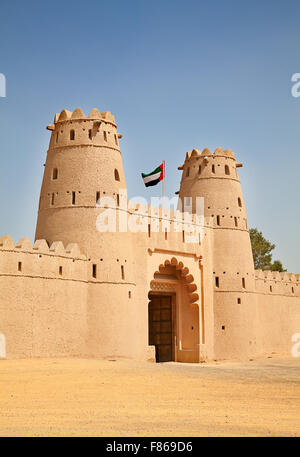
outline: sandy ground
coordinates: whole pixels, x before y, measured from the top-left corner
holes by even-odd
[[[300,358],[260,358],[242,363],[232,362],[201,364],[187,364],[171,363],[159,364],[121,360],[63,359],[0,360],[0,436],[300,436]]]

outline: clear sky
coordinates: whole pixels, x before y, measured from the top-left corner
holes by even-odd
[[[1,164],[0,197],[0,234],[12,234],[15,241],[27,235],[33,240],[43,168],[50,134],[44,127],[53,121],[54,114],[65,108],[72,110],[80,106],[87,116],[92,107],[110,111],[116,116],[119,132],[123,134],[121,145],[129,196],[160,195],[160,187],[145,188],[139,172],[150,172],[165,159],[167,168],[166,191],[171,197],[179,188],[180,172],[176,169],[183,161],[187,150],[209,148],[213,151],[219,146],[233,150],[244,166],[239,172],[247,208],[249,225],[260,229],[266,237],[276,244],[275,259],[279,258],[289,271],[300,272],[299,257],[300,99],[291,96],[291,76],[300,71],[300,0],[220,0],[212,1],[190,0],[152,0],[26,1],[0,0],[0,73],[6,74],[7,98],[0,98],[0,142]]]

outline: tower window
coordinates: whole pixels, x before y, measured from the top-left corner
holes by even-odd
[[[189,177],[190,171],[190,167],[188,167],[186,173],[186,177]]]
[[[70,140],[75,140],[75,132],[76,131],[72,130],[70,132]]]
[[[241,207],[242,207],[242,204],[241,199],[242,198],[238,197],[238,206]]]
[[[245,288],[246,287],[245,284],[245,279],[243,276],[242,281],[242,287]]]
[[[218,289],[219,287],[219,277],[215,277],[215,285]]]
[[[116,181],[120,181],[119,173],[117,169],[115,169],[114,172],[114,176]]]
[[[185,240],[185,233],[183,229],[182,234],[182,241],[184,244]]]
[[[55,199],[55,195],[56,194],[52,193],[51,198],[51,205],[54,205]]]
[[[125,266],[121,265],[121,277],[123,281],[125,278],[124,267]]]
[[[292,288],[292,293],[294,293],[294,288],[292,286],[291,290]]]
[[[129,299],[131,299],[131,291],[129,291],[128,294]]]
[[[59,132],[57,132],[56,135],[56,144],[58,142],[59,134]]]
[[[107,132],[105,131],[103,131],[104,141],[107,142]]]
[[[100,198],[100,191],[97,191],[96,194],[96,204]]]
[[[198,175],[201,175],[201,165],[199,165],[198,171]]]
[[[241,304],[241,298],[237,298],[237,303],[240,304]]]
[[[54,167],[52,175],[52,179],[54,180],[58,179],[58,170],[59,169],[55,168]]]
[[[22,262],[18,262],[18,271],[21,272],[22,270]]]
[[[215,165],[212,165],[212,173],[215,173]]]
[[[61,277],[62,273],[63,270],[61,265],[59,268],[59,274]]]
[[[90,128],[88,132],[89,139],[92,139],[92,131]]]
[[[118,208],[120,205],[120,201],[119,194],[117,194],[117,204]]]
[[[72,205],[75,205],[76,201],[76,192],[74,191],[72,191]]]
[[[97,266],[98,265],[94,264],[92,266],[92,274],[93,278],[95,278],[96,280],[97,276]]]
[[[116,133],[114,136],[115,140],[115,144],[118,145],[118,141]]]
[[[270,286],[270,292],[272,292],[272,286]]]
[[[167,240],[167,229],[165,227],[165,240]]]
[[[148,224],[148,236],[150,239],[151,235],[151,224]]]
[[[217,220],[217,225],[220,226],[220,216],[218,215],[216,216]]]
[[[230,173],[229,166],[227,165],[225,165],[225,173],[226,175],[230,175]]]
[[[237,217],[234,217],[235,227],[237,227],[238,226]]]

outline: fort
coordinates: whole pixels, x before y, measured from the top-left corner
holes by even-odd
[[[46,357],[119,357],[156,361],[201,362],[206,360],[239,359],[271,353],[290,354],[293,334],[300,332],[300,274],[255,270],[253,260],[246,213],[238,172],[243,165],[236,161],[233,151],[217,148],[213,154],[207,149],[188,152],[182,165],[178,167],[182,172],[179,199],[191,202],[191,228],[200,236],[193,242],[187,242],[187,233],[178,210],[170,213],[163,208],[136,206],[125,209],[148,229],[141,231],[120,230],[101,232],[96,227],[98,217],[105,209],[96,203],[103,197],[114,198],[115,204],[111,210],[118,221],[123,211],[121,197],[126,185],[119,142],[121,138],[113,114],[93,109],[87,118],[78,107],[74,112],[63,110],[47,128],[51,133],[40,197],[35,240],[33,245],[27,237],[15,243],[9,235],[0,237],[0,357],[15,358]],[[197,222],[195,202],[197,197],[204,198],[203,234]]]

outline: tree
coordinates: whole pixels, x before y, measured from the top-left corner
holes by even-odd
[[[259,232],[257,228],[249,229],[250,238],[251,242],[254,265],[255,269],[269,270],[274,271],[286,271],[283,266],[280,260],[275,260],[272,264],[272,252],[276,246],[270,242],[263,237],[262,232]]]

